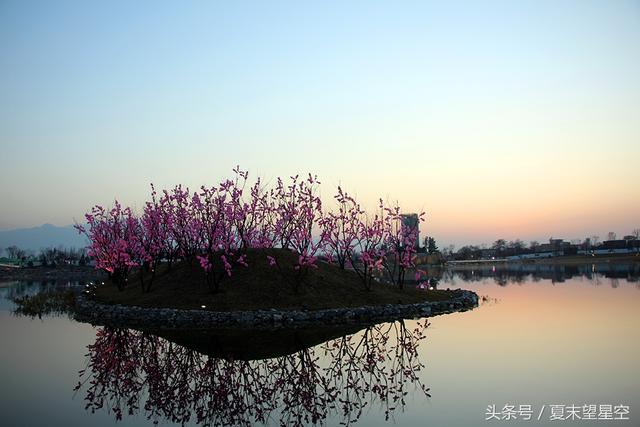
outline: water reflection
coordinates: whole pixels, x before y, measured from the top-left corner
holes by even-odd
[[[257,424],[261,416],[268,424],[295,423],[299,417],[314,422],[314,405],[326,404],[315,409],[317,421],[329,425],[358,420],[362,426],[385,425],[382,414],[388,406],[398,425],[471,426],[482,424],[487,404],[529,403],[538,408],[551,404],[633,403],[640,401],[640,384],[633,374],[640,359],[640,346],[635,338],[640,327],[637,268],[632,265],[606,270],[596,263],[589,274],[567,277],[573,266],[563,269],[567,281],[559,286],[535,274],[524,275],[524,285],[499,286],[490,268],[485,278],[478,280],[477,267],[468,276],[472,281],[464,282],[456,270],[438,275],[439,288],[459,286],[499,300],[499,304],[481,304],[481,309],[432,318],[427,341],[414,334],[415,320],[400,326],[383,325],[388,331],[384,350],[372,352],[364,349],[371,337],[364,340],[366,329],[321,330],[275,335],[242,333],[244,341],[231,332],[124,331],[99,329],[59,316],[46,316],[42,322],[11,314],[15,305],[3,297],[37,293],[44,287],[40,282],[0,284],[0,396],[3,426],[145,426],[145,415],[153,421],[195,424],[200,416],[201,424]],[[420,356],[395,355],[396,327],[409,328]],[[407,394],[392,391],[380,398],[375,385],[386,384],[378,378],[382,366],[388,382],[403,387]],[[432,389],[434,397],[427,399],[419,380],[402,380],[403,371],[393,367],[393,360]],[[519,269],[504,272],[496,265],[496,277],[523,277]],[[90,362],[80,379],[83,384],[73,399],[71,391],[78,380],[78,369]],[[630,271],[630,279],[614,278],[610,271]],[[367,370],[367,354],[373,358],[375,368]],[[535,425],[557,425],[547,417]],[[87,343],[93,343],[86,360]],[[118,410],[123,420],[116,422]],[[381,335],[373,329],[368,335]],[[608,286],[619,281],[619,288]]]
[[[36,296],[46,294],[57,294],[65,292],[79,292],[86,283],[83,281],[63,281],[52,280],[48,281],[18,281],[0,282],[0,310],[14,310],[16,306],[13,301],[17,299]]]
[[[386,418],[405,406],[405,396],[418,392],[429,398],[429,390],[420,382],[419,373],[424,366],[418,356],[418,344],[425,339],[426,321],[410,323],[416,326],[411,329],[402,321],[366,327],[356,333],[342,333],[334,328],[324,333],[334,337],[318,345],[305,347],[305,342],[323,339],[320,331],[292,331],[289,341],[272,336],[264,339],[270,343],[271,349],[246,351],[249,342],[245,333],[219,332],[163,333],[164,337],[154,333],[104,327],[97,330],[95,342],[89,346],[88,365],[81,373],[77,389],[85,395],[87,409],[93,412],[103,409],[113,413],[117,419],[140,413],[157,423],[164,420],[182,424],[192,421],[204,425],[251,425],[255,423],[277,423],[281,425],[321,424],[328,416],[339,416],[346,425],[357,421],[365,408],[375,403],[382,405]],[[255,358],[267,354],[274,357]],[[227,350],[225,358],[220,355]]]
[[[479,282],[491,278],[497,285],[504,286],[511,284],[522,284],[528,281],[535,281],[548,280],[554,283],[560,283],[577,278],[591,281],[597,285],[607,281],[612,287],[616,287],[621,279],[627,282],[640,283],[640,263],[604,263],[578,264],[547,264],[523,263],[468,265],[453,265],[445,269],[435,269],[429,272],[431,277],[435,278],[442,283],[449,284],[459,280],[467,282]]]

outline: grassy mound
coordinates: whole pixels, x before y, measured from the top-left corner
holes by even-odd
[[[191,265],[185,262],[175,265],[170,269],[165,265],[161,266],[156,273],[151,292],[142,293],[139,276],[133,274],[125,291],[119,291],[115,285],[108,283],[97,288],[96,297],[100,302],[140,306],[189,309],[202,308],[213,311],[225,311],[270,309],[287,310],[311,310],[391,304],[407,304],[450,299],[456,291],[435,290],[429,291],[416,289],[411,285],[402,290],[384,283],[374,283],[370,291],[365,290],[359,277],[354,271],[346,270],[325,262],[318,262],[318,268],[308,270],[300,282],[296,281],[297,272],[294,268],[298,256],[289,251],[280,249],[249,250],[246,260],[249,267],[235,266],[231,277],[225,277],[218,292],[212,293],[206,285],[204,272],[196,262]],[[269,265],[267,255],[277,258],[279,268]]]

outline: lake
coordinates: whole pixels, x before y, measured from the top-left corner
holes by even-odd
[[[437,272],[431,283],[439,288],[466,288],[481,295],[481,306],[471,311],[402,322],[308,331],[264,333],[230,331],[175,333],[163,331],[148,332],[98,327],[76,322],[63,315],[32,319],[14,314],[11,297],[53,288],[79,286],[74,283],[17,282],[0,284],[0,409],[2,426],[90,426],[174,424],[252,424],[257,420],[270,425],[318,422],[333,426],[343,422],[365,425],[467,426],[482,425],[556,425],[563,423],[605,425],[639,425],[640,382],[638,378],[640,314],[640,264],[604,264],[572,265],[471,266]]]

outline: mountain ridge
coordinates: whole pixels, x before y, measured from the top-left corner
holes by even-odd
[[[58,226],[48,223],[39,226],[6,230],[0,230],[0,250],[13,245],[25,250],[39,251],[42,248],[54,246],[55,247],[61,246],[67,248],[73,247],[78,248],[86,246],[88,242],[85,237],[81,235],[74,229],[73,225]]]

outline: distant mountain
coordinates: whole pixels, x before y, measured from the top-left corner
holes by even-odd
[[[54,246],[55,247],[62,246],[66,248],[73,247],[78,248],[86,246],[87,242],[85,237],[79,234],[71,225],[67,226],[59,227],[49,224],[45,224],[38,227],[0,231],[0,249],[15,245],[22,249],[29,250],[38,251],[42,248]]]

